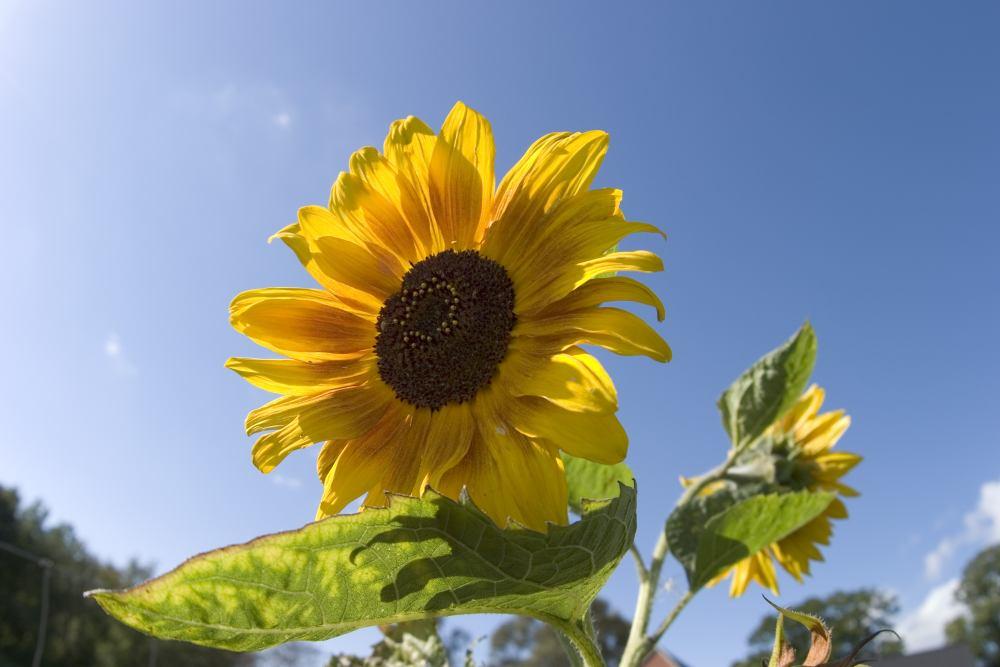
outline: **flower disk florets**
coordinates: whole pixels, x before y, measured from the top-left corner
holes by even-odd
[[[479,390],[489,383],[506,353],[515,320],[513,283],[501,265],[473,250],[456,251],[448,250],[431,256],[413,265],[403,278],[401,290],[386,300],[378,316],[375,349],[381,379],[392,388],[398,398],[415,406],[438,409],[448,403],[461,403],[471,400]]]

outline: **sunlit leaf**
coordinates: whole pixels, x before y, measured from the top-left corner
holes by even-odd
[[[684,567],[692,590],[699,589],[732,565],[790,534],[821,514],[835,497],[833,493],[800,492],[763,494],[741,499],[739,493],[747,493],[746,489],[739,492],[720,492],[704,497],[696,498],[673,513],[668,522],[668,539],[676,538],[676,543],[670,543],[671,550]]]
[[[160,638],[183,640],[214,647],[248,652],[297,640],[324,640],[363,627],[437,616],[472,613],[505,613],[531,616],[552,623],[579,638],[590,631],[582,623],[590,604],[632,542],[635,530],[635,489],[623,485],[614,500],[584,504],[584,518],[568,526],[552,526],[547,535],[517,528],[500,529],[468,501],[456,502],[430,491],[421,499],[390,495],[390,507],[334,517],[288,532],[265,536],[241,545],[224,548],[192,558],[171,572],[126,591],[94,591],[89,593],[108,613],[134,628]]]
[[[634,474],[625,462],[610,465],[600,464],[583,458],[575,457],[563,452],[562,455],[568,487],[569,506],[576,514],[581,514],[584,500],[591,499],[606,499],[618,495],[619,483],[634,486]]]
[[[723,425],[735,447],[739,447],[755,440],[774,422],[790,408],[803,392],[814,365],[817,345],[815,334],[810,324],[806,323],[785,343],[760,359],[732,383],[717,401],[721,412]]]

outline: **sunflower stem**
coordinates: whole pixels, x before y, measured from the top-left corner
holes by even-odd
[[[655,598],[659,585],[662,568],[669,549],[665,522],[647,568],[640,553],[633,543],[630,550],[636,561],[639,580],[639,587],[634,614],[629,636],[620,663],[620,667],[639,667],[642,661],[655,647],[664,633],[676,619],[694,596],[695,592],[690,590],[685,593],[653,634],[647,634]],[[723,463],[696,479],[683,493],[677,503],[677,508],[686,505],[710,484],[724,478],[736,461],[737,457],[753,443],[747,443],[743,446],[731,449]]]
[[[596,640],[591,614],[589,610],[582,621],[556,626],[558,636],[572,667],[607,667]]]

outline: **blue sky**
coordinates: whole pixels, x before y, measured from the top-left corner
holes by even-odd
[[[330,185],[355,147],[380,144],[389,121],[413,113],[435,126],[458,98],[492,119],[501,173],[536,136],[552,130],[603,128],[613,139],[599,182],[624,188],[626,213],[666,229],[665,272],[650,279],[668,306],[661,330],[676,352],[669,366],[603,354],[618,386],[640,490],[639,545],[647,552],[678,492],[677,477],[712,467],[726,447],[713,401],[735,375],[809,317],[821,338],[815,378],[828,389],[828,406],[848,408],[855,422],[841,446],[867,457],[849,481],[863,492],[806,585],[783,580],[783,601],[866,584],[894,590],[905,604],[902,625],[927,645],[947,608],[948,589],[968,555],[1000,537],[999,349],[1000,143],[1000,5],[988,2],[536,3],[70,3],[0,0],[0,276],[5,288],[0,344],[4,352],[0,480],[48,503],[55,518],[72,522],[95,552],[119,562],[135,555],[166,569],[192,553],[309,521],[318,493],[313,451],[294,457],[268,478],[253,470],[241,420],[265,398],[222,367],[227,356],[255,352],[227,323],[227,302],[243,288],[310,283],[289,251],[264,242],[304,204],[325,202]],[[739,655],[765,603],[754,593],[734,602],[713,589],[700,595],[665,639],[665,645],[697,666],[723,665]],[[634,576],[625,562],[606,593],[618,610],[631,612]],[[364,631],[331,643],[335,649],[360,649],[374,634]],[[663,592],[662,609],[679,593]]]

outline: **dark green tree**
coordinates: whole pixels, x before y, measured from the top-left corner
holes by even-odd
[[[876,631],[892,627],[892,617],[898,613],[898,604],[894,596],[872,589],[861,589],[853,591],[839,591],[825,597],[810,598],[799,604],[790,605],[791,609],[821,617],[832,630],[833,656],[849,655],[854,647],[861,643]],[[763,618],[748,639],[750,654],[742,660],[732,663],[732,667],[760,667],[766,665],[773,646],[776,614],[769,614]],[[904,646],[893,635],[886,633],[868,645],[863,655],[878,657],[901,654]],[[809,643],[808,631],[798,624],[786,622],[784,626],[787,640],[795,647],[799,655],[804,655]]]
[[[954,620],[946,626],[946,635],[950,643],[966,643],[984,667],[1000,667],[1000,544],[983,550],[965,567],[960,585],[956,592],[956,599],[964,604],[968,611],[962,616]]]
[[[495,667],[570,667],[561,641],[550,626],[528,617],[514,617],[497,627],[490,639],[490,666]],[[627,620],[612,610],[606,601],[598,598],[590,608],[602,653],[609,667],[614,667],[618,664],[628,636],[630,624]]]
[[[0,665],[31,666],[38,636],[43,598],[43,571],[50,565],[47,626],[41,664],[47,667],[144,665],[206,667],[233,667],[253,664],[252,656],[213,650],[182,643],[155,641],[128,628],[104,614],[94,602],[83,598],[82,592],[95,588],[117,588],[132,585],[149,576],[149,569],[133,563],[123,570],[101,562],[89,553],[69,525],[47,526],[47,510],[39,502],[23,508],[17,491],[0,486]]]

